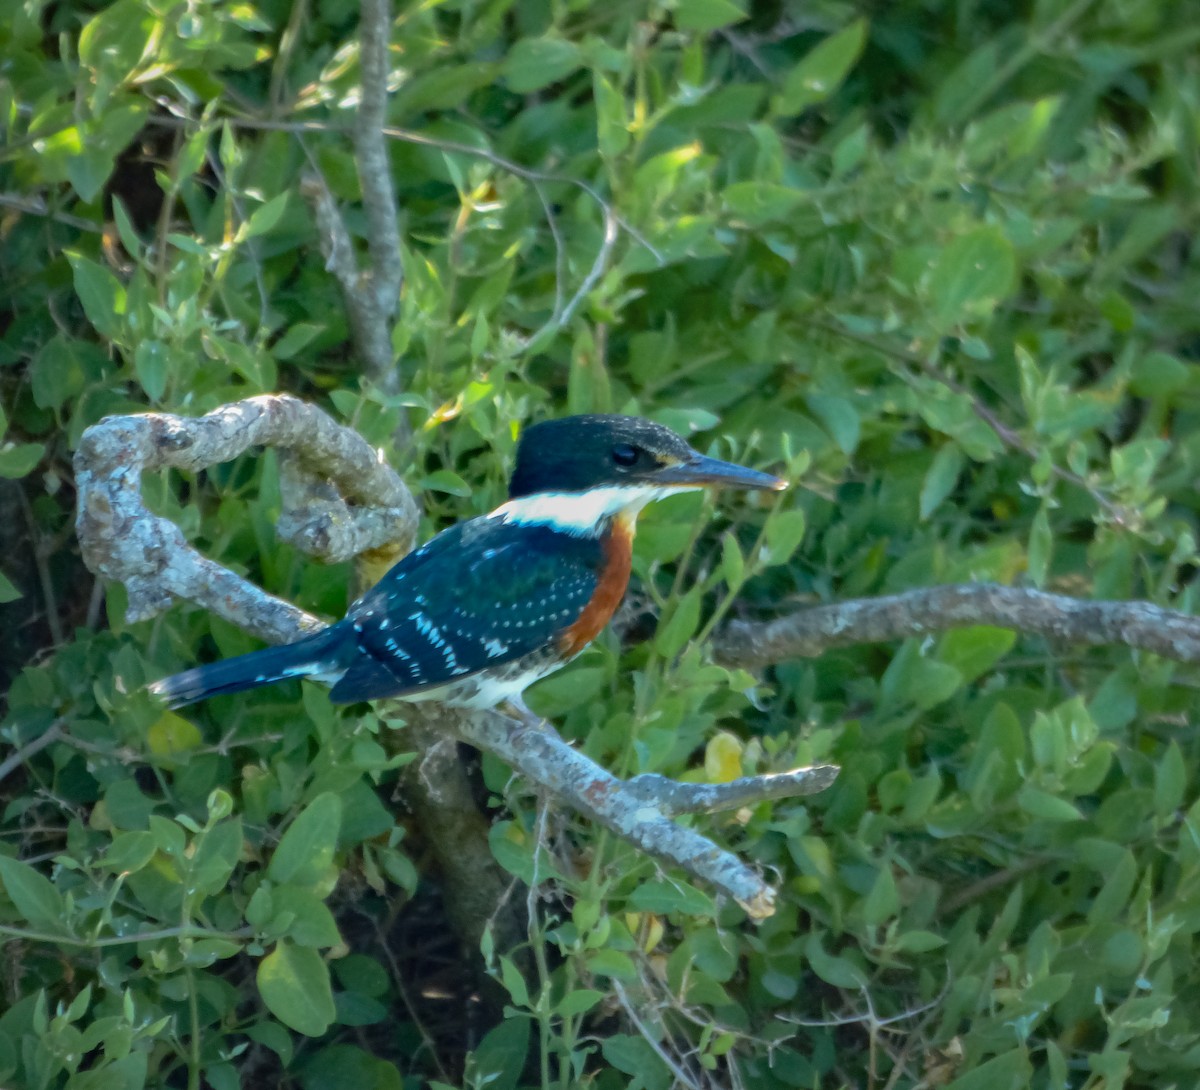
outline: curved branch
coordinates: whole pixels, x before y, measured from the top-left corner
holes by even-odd
[[[272,596],[190,548],[178,526],[148,511],[141,497],[141,474],[166,468],[194,471],[235,458],[258,444],[291,450],[294,459],[286,474],[280,533],[302,550],[326,560],[342,560],[366,550],[394,544],[402,552],[411,545],[418,519],[416,505],[403,482],[358,433],[340,426],[319,409],[289,396],[266,395],[226,405],[198,419],[156,414],[106,418],[84,432],[74,459],[78,494],[77,529],[85,562],[92,570],[127,585],[130,620],[146,619],[169,607],[176,598],[193,601],[262,638],[276,642],[294,639],[318,623],[293,605]],[[321,496],[314,509],[307,509],[313,495]],[[340,495],[329,492],[330,481]]]
[[[1094,646],[1120,644],[1182,662],[1200,663],[1200,618],[1144,602],[1128,601],[1087,601],[1030,589],[987,584],[936,586],[873,599],[859,599],[808,608],[768,622],[729,622],[714,640],[714,656],[725,665],[753,668],[797,657],[816,657],[833,648],[914,637],[965,626],[988,625],[1040,635],[1053,641]]]

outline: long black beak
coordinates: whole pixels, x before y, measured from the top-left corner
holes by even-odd
[[[778,477],[736,464],[722,461],[693,452],[686,461],[659,469],[653,475],[655,482],[671,485],[726,487],[780,491],[787,487],[788,482]]]

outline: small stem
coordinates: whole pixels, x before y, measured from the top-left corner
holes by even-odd
[[[0,764],[0,781],[2,781],[26,761],[38,752],[64,737],[63,720],[57,720],[41,735],[14,752]]]
[[[126,936],[110,936],[103,938],[81,938],[73,935],[42,932],[0,924],[0,934],[30,942],[39,942],[88,949],[107,948],[149,941],[190,938],[203,939],[215,939],[233,942],[241,942],[252,937],[255,932],[249,927],[233,932],[220,932],[200,927],[192,926],[187,928],[175,927],[136,933]]]

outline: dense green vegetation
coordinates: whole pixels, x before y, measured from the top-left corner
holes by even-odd
[[[805,604],[983,579],[1194,610],[1200,507],[1200,259],[1197,254],[1200,32],[1189,4],[1148,0],[850,4],[676,0],[663,4],[447,0],[399,10],[392,35],[391,162],[401,219],[405,279],[394,339],[401,391],[367,379],[336,283],[323,265],[304,179],[320,174],[360,239],[365,230],[350,134],[358,84],[356,9],[325,3],[0,2],[0,381],[3,394],[0,665],[10,681],[0,760],[53,730],[53,744],[25,752],[0,783],[0,1085],[31,1088],[488,1086],[1089,1088],[1191,1086],[1200,1072],[1200,746],[1191,728],[1196,669],[1116,646],[1085,651],[989,626],[779,663],[755,676],[706,662],[705,641],[729,616],[772,617]],[[471,1016],[472,958],[445,941],[436,872],[395,794],[405,737],[362,710],[334,711],[317,687],[246,694],[164,717],[140,685],[201,658],[250,649],[250,638],[183,604],[154,621],[126,624],[121,586],[94,588],[73,540],[72,450],[104,414],[159,410],[190,415],[274,389],[310,398],[384,448],[424,502],[423,535],[498,502],[520,422],[574,410],[653,414],[719,454],[787,471],[803,483],[778,501],[675,499],[647,513],[636,547],[633,610],[575,665],[530,693],[530,702],[608,769],[699,778],[833,761],[844,771],[826,795],[694,821],[776,878],[780,910],[761,926],[565,812],[543,808],[491,757],[480,768],[496,860],[538,890],[524,950],[484,939],[482,960],[504,999]],[[206,554],[320,615],[340,616],[353,592],[350,566],[320,567],[274,539],[279,469],[270,452],[196,476],[147,479],[146,498]]]

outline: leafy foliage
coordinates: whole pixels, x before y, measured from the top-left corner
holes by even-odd
[[[1200,1061],[1200,1013],[1193,984],[1200,905],[1194,671],[1140,653],[1075,653],[987,626],[778,665],[764,681],[705,661],[703,642],[733,611],[768,616],[795,605],[970,579],[1024,581],[1077,594],[1195,607],[1198,429],[1196,31],[1182,2],[846,5],[777,6],[686,0],[660,6],[460,2],[404,7],[393,28],[392,165],[404,222],[404,292],[394,341],[406,392],[388,397],[362,380],[339,296],[319,257],[303,177],[317,170],[362,234],[350,131],[358,77],[354,16],[336,5],[22,4],[0,0],[3,436],[5,737],[18,748],[52,734],[4,784],[0,919],[8,1009],[0,1017],[0,1082],[33,1087],[401,1084],[669,1086],[674,1082],[779,1086],[1162,1087],[1191,1084]],[[202,655],[249,650],[247,637],[183,607],[156,623],[125,625],[120,587],[107,588],[107,624],[71,547],[71,450],[100,416],[157,408],[192,413],[277,387],[314,397],[383,446],[406,418],[416,437],[397,457],[424,492],[428,532],[498,501],[518,422],[555,411],[648,412],[728,455],[784,467],[806,485],[769,507],[678,498],[647,513],[635,556],[639,593],[624,626],[529,696],[592,756],[619,772],[719,779],[831,759],[844,769],[826,796],[697,821],[779,878],[782,908],[762,926],[567,815],[540,810],[487,758],[484,782],[510,809],[490,830],[494,856],[516,876],[550,889],[525,951],[482,949],[510,1011],[467,1056],[432,1047],[425,983],[399,973],[387,911],[434,883],[389,799],[404,756],[375,717],[335,713],[316,688],[219,699],[186,719],[153,708],[141,684]],[[308,565],[272,537],[279,477],[271,455],[205,473],[145,481],[147,499],[205,552],[318,613],[341,614],[350,573]]]

